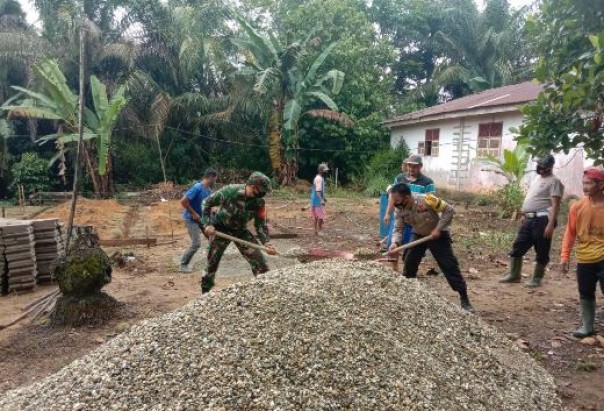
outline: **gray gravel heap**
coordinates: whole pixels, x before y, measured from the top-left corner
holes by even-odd
[[[138,325],[39,383],[7,393],[0,401],[0,410],[328,410],[344,409],[365,410],[543,410],[554,411],[562,409],[552,377],[505,337],[481,322],[477,316],[465,313],[415,281],[394,277],[391,272],[376,264],[330,260],[290,267],[269,273],[256,280],[211,293],[174,312]]]

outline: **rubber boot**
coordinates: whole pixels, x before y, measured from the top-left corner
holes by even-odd
[[[461,308],[465,311],[472,313],[476,312],[475,311],[469,300],[468,293],[467,295],[467,290],[464,290],[459,292],[461,304]]]
[[[521,280],[522,261],[522,257],[510,257],[510,270],[506,276],[502,278],[499,282],[502,283],[519,283]]]
[[[209,292],[214,286],[215,285],[214,278],[206,277],[207,276],[202,276],[201,281],[201,293],[204,294]]]
[[[580,299],[581,307],[582,326],[573,333],[573,337],[582,338],[595,334],[595,322],[596,300],[590,300]]]
[[[542,280],[545,274],[545,266],[540,264],[536,264],[534,270],[533,275],[530,281],[526,283],[526,287],[533,288],[538,287],[542,285]]]

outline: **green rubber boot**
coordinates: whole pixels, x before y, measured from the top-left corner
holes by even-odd
[[[502,283],[519,283],[521,280],[522,261],[522,257],[510,257],[510,272],[498,282]]]
[[[595,322],[596,300],[588,300],[580,299],[581,307],[582,326],[573,333],[573,336],[580,338],[584,338],[589,336],[595,334]]]
[[[542,280],[545,274],[545,266],[538,264],[536,264],[534,270],[533,275],[530,281],[526,283],[526,287],[533,288],[538,287],[542,285]]]

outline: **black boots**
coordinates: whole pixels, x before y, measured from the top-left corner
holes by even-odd
[[[201,293],[203,294],[207,293],[214,287],[215,283],[214,278],[206,277],[207,276],[202,276],[201,281]]]
[[[464,290],[459,292],[461,305],[461,308],[466,311],[472,313],[476,312],[475,311],[469,300],[468,293],[467,295],[467,290]]]

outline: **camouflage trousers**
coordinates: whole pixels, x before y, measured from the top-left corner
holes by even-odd
[[[224,253],[231,241],[218,237],[214,237],[213,241],[211,241],[208,247],[207,258],[207,265],[202,277],[202,289],[206,285],[208,289],[213,286],[215,277],[219,264]],[[250,265],[252,272],[254,276],[267,272],[269,269],[265,258],[261,251],[236,243],[235,244],[239,251]],[[232,232],[220,229],[221,231],[249,242],[256,242],[251,232],[247,230]]]

